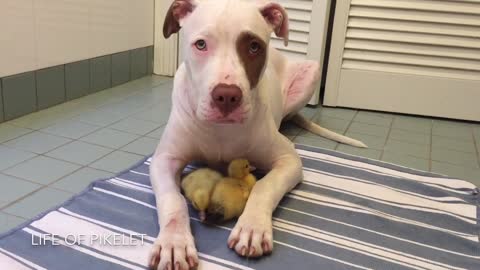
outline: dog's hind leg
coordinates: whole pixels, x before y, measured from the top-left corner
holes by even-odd
[[[324,128],[298,114],[298,111],[302,109],[308,102],[311,98],[315,90],[315,87],[318,87],[319,73],[319,66],[317,62],[311,61],[303,61],[305,62],[289,63],[285,74],[286,78],[284,93],[285,100],[284,105],[284,119],[290,119],[299,126],[313,133],[326,138],[342,143],[362,148],[368,147],[363,142],[347,137]]]
[[[290,116],[296,113],[304,107],[312,97],[317,86],[320,78],[319,64],[315,61],[303,61],[299,62],[291,62],[287,64],[287,68],[284,72],[283,76],[285,80],[283,84],[283,95],[284,99],[283,114],[283,118]]]

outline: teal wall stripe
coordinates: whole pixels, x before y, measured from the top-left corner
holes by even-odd
[[[78,62],[70,63],[65,65],[65,76],[66,100],[71,100],[90,94],[90,60],[84,60]]]
[[[71,100],[140,78],[154,73],[153,68],[154,51],[153,46],[149,46],[95,58],[24,73],[8,76],[0,79],[0,123],[12,119]]]
[[[2,82],[3,84],[1,77],[0,80],[0,123],[4,121],[4,116],[3,99],[3,93]]]
[[[37,110],[37,100],[35,72],[27,72],[2,78],[3,84],[3,105],[5,114],[4,116],[5,120],[10,120],[35,111]]]

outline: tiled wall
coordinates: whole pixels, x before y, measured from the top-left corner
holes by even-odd
[[[153,73],[153,46],[150,46],[113,54],[61,65],[0,78],[0,122],[10,120],[32,112],[50,107],[66,101],[70,100],[136,79]]]
[[[153,45],[154,27],[154,0],[20,0],[0,0],[0,78],[25,72],[37,70],[129,50]]]

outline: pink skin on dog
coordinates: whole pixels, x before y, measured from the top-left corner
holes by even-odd
[[[171,115],[153,159],[150,172],[152,184],[156,195],[159,221],[161,229],[151,254],[151,267],[158,269],[189,269],[198,264],[198,258],[190,228],[187,204],[179,189],[180,173],[186,164],[194,160],[206,161],[213,166],[241,157],[247,158],[255,167],[271,171],[253,188],[244,212],[237,222],[226,244],[242,256],[258,257],[273,251],[272,213],[282,197],[302,179],[302,168],[300,159],[290,141],[278,132],[282,119],[294,114],[306,104],[312,95],[319,78],[319,64],[312,61],[292,62],[268,45],[272,31],[287,42],[288,36],[288,18],[283,8],[277,4],[254,1],[228,0],[176,0],[170,9],[165,22],[164,33],[166,37],[180,30],[186,42],[182,49],[186,59],[175,75]]]

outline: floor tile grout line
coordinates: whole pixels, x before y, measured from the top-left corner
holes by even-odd
[[[93,168],[89,166],[98,160],[114,152],[113,151],[92,162],[87,165],[82,165],[77,169],[71,172],[64,175],[53,181],[46,184],[42,184],[28,179],[10,174],[8,174],[5,170],[0,172],[2,174],[16,178],[33,184],[39,185],[39,188],[34,190],[31,192],[23,196],[18,198],[14,201],[13,201],[2,207],[0,207],[0,211],[8,207],[41,190],[47,187],[73,194],[71,191],[63,190],[52,185],[71,175],[85,168],[88,168],[97,170],[112,174],[113,172],[106,171],[101,169]],[[81,165],[72,162],[46,156],[46,157],[65,162],[70,163],[74,165]],[[35,156],[37,157],[41,155]],[[22,163],[26,161],[20,162]],[[17,164],[18,165],[21,163]]]
[[[86,142],[80,140],[81,138],[78,139],[74,139],[70,142],[68,143],[79,142],[92,145],[101,147],[109,150],[111,151],[104,155],[87,164],[86,165],[77,163],[70,161],[65,160],[58,158],[53,157],[46,155],[45,156],[45,157],[52,158],[57,160],[66,162],[81,166],[89,166],[103,158],[113,153],[114,152],[119,151],[128,152],[126,151],[121,150],[121,148],[114,148],[100,145],[92,143]],[[47,154],[54,151],[60,147],[56,148],[51,150],[42,155]],[[140,137],[134,140],[135,141],[142,137],[141,136]],[[130,143],[126,143],[128,144],[121,146],[124,147]],[[93,134],[95,132],[93,132],[89,134]],[[64,146],[67,144],[63,145]]]
[[[134,115],[132,114],[127,116],[126,116],[116,121],[109,124],[103,126],[103,128],[107,128],[114,129],[118,131],[120,130],[113,128],[112,127],[112,126],[128,118],[131,118],[131,115]],[[152,121],[144,120],[143,121],[157,124],[159,124]],[[125,131],[122,131],[131,134],[133,134],[133,133]],[[89,123],[81,120],[80,120],[78,120],[85,123]],[[136,135],[138,135],[139,134],[134,134]]]
[[[429,135],[429,133],[421,132],[416,130],[403,128],[401,127],[393,127],[392,125],[392,129],[399,130],[406,132],[414,133],[418,135]]]
[[[52,109],[57,108],[60,106],[66,106],[65,104],[71,103],[72,104],[78,103],[80,98],[79,99],[68,101],[64,103],[58,104],[54,106],[37,111],[20,117],[18,118],[12,119],[4,123],[7,123],[14,126],[28,129],[37,130],[43,129],[56,124],[56,120],[53,124],[49,122],[48,126],[43,127],[39,128],[26,127],[15,123],[15,121],[24,117],[32,116],[33,115],[39,113],[48,113],[47,111]],[[79,115],[73,115],[68,117],[62,118],[57,121],[61,122],[59,121],[69,120],[78,116]],[[83,109],[96,109],[93,107],[87,107]]]
[[[63,118],[58,119],[46,124],[45,126],[41,125],[43,126],[37,128],[27,127],[23,125],[17,124],[14,122],[4,122],[15,127],[27,129],[34,131],[40,131],[61,123],[63,121],[73,120],[75,118],[81,115],[81,111],[80,113],[76,114]],[[103,126],[105,125],[100,125],[84,121],[80,120],[75,120],[83,123],[88,124],[96,126]],[[95,107],[91,107],[87,109],[89,110],[101,112],[102,111],[94,108]],[[135,113],[126,116],[122,116],[122,118],[125,118],[132,117]],[[145,121],[154,122],[148,120],[143,119],[141,120]],[[156,104],[152,105],[153,106]]]
[[[65,160],[57,157],[53,157],[46,155],[45,156],[45,157],[52,158],[57,160],[62,161],[73,164],[73,165],[84,166],[88,166],[103,158],[116,151],[118,150],[116,149],[108,149],[110,152],[98,158],[93,161],[92,161],[87,164],[82,164],[71,161]],[[51,152],[55,150],[50,151]]]
[[[432,147],[433,145],[433,137],[438,137],[442,139],[445,139],[453,141],[458,142],[457,138],[451,137],[447,137],[439,135],[433,135],[432,133]],[[453,148],[441,147],[444,145],[442,145],[438,147],[445,149],[460,152],[471,153],[473,152],[467,152],[463,150],[461,150],[457,148]],[[467,140],[461,140],[461,138],[459,143],[462,143],[469,144]],[[470,142],[472,142],[474,147],[475,147],[475,136],[473,136],[473,140]],[[472,151],[475,152],[477,151]]]
[[[380,138],[384,138],[384,136],[374,135],[359,131],[348,131],[348,127],[347,130],[342,134],[344,135],[348,133],[349,132],[356,133],[362,135],[370,136]]]
[[[72,192],[58,188],[54,186],[53,185],[59,182],[63,179],[74,174],[75,173],[83,169],[88,168],[98,170],[100,169],[98,169],[90,167],[87,165],[81,167],[76,170],[75,170],[68,174],[63,176],[58,179],[55,180],[51,182],[44,186],[57,189],[71,193],[73,193]],[[113,172],[109,172],[102,170],[99,171],[101,171],[106,172],[111,174]],[[91,181],[94,181],[99,179],[95,179]]]
[[[103,147],[108,149],[109,150],[113,150],[106,154],[90,163],[86,165],[81,164],[70,161],[65,160],[58,158],[45,155],[71,143],[78,141],[80,142],[90,144],[87,142],[85,142],[73,139],[70,139],[70,141],[64,144],[58,146],[44,153],[39,154],[26,150],[16,147],[14,147],[6,146],[15,149],[21,150],[30,153],[34,154],[36,155],[32,157],[20,162],[16,164],[3,169],[0,172],[6,174],[5,172],[10,169],[14,167],[38,157],[41,156],[59,161],[70,163],[70,164],[80,166],[88,166],[92,164],[102,158],[116,151],[120,150],[121,149],[117,149],[103,146]],[[15,177],[19,178],[18,177],[13,175],[9,175]],[[64,177],[66,176],[61,176]]]
[[[393,124],[396,118],[395,116],[390,123],[390,126],[388,130],[387,135],[385,140],[384,145],[382,148],[381,153],[379,159],[379,160],[383,160],[383,157],[385,152],[385,148],[387,145],[387,143],[391,134],[393,128]]]
[[[428,162],[429,160],[429,166],[428,170],[431,172],[432,172],[433,162],[433,139],[434,133],[433,135],[434,124],[433,120],[431,120],[430,137],[430,142],[429,147],[430,145],[429,153],[429,157]]]
[[[474,149],[477,155],[477,162],[479,166],[480,169],[480,141],[477,141],[477,139],[475,135],[475,130],[476,129],[472,128],[472,134],[474,146],[475,149]]]
[[[354,122],[355,117],[359,114],[359,111],[357,110],[352,118],[349,122],[344,132],[340,134],[344,135],[346,134],[351,126]],[[334,148],[335,151],[338,151],[338,149],[342,144],[337,142],[336,146]]]
[[[138,139],[142,138],[146,136],[139,136],[139,137],[132,141],[118,148],[114,148],[102,146],[109,149],[109,150],[113,150],[112,151],[93,161],[86,165],[83,165],[88,167],[94,163],[115,152],[119,151],[137,155],[146,157],[145,155],[141,155],[123,150],[121,149],[124,147],[135,141],[140,140]],[[75,140],[77,141],[85,143],[89,143],[88,142],[84,142],[79,140]],[[99,146],[100,146],[102,145],[97,145],[92,143],[92,145]]]
[[[387,112],[373,111],[362,109],[364,110],[360,110],[360,114],[363,115],[371,117],[375,117],[393,120],[396,114],[394,113]]]
[[[126,133],[129,135],[134,135],[138,136],[138,137],[131,141],[116,148],[99,144],[94,142],[84,141],[80,140],[85,137],[77,139],[77,141],[98,146],[121,151],[127,152],[129,151],[121,150],[125,147],[136,141],[137,141],[142,138],[152,139],[155,140],[159,140],[158,138],[146,136],[151,133],[151,132],[145,135],[141,135],[129,133],[118,130],[116,130],[112,129],[112,130],[121,132]],[[133,152],[128,152],[131,153]]]
[[[49,185],[47,184],[43,184],[29,180],[20,176],[18,176],[8,173],[7,171],[21,164],[23,164],[34,159],[34,158],[43,157],[56,160],[57,161],[59,161],[71,164],[72,165],[80,166],[80,168],[73,170],[75,171],[79,170],[82,167],[87,166],[89,165],[83,165],[69,161],[64,160],[57,158],[52,157],[41,154],[39,154],[29,159],[27,159],[21,162],[7,168],[1,171],[0,172],[2,174],[3,174],[16,178],[27,181],[33,183],[41,185]],[[67,175],[64,175],[59,178],[62,178],[66,176]],[[67,173],[68,176],[71,173]]]
[[[27,129],[32,131],[36,131],[37,130],[29,127],[24,127],[13,124],[15,123],[10,122],[14,120],[10,120],[5,122],[0,123],[0,126],[4,125],[8,125],[16,128],[20,128]]]
[[[137,153],[135,153],[120,149],[141,138],[146,137],[145,135],[134,134],[140,137],[118,148],[114,148],[96,144],[88,142],[81,141],[80,139],[93,133],[103,128],[100,128],[78,139],[74,139],[51,134],[43,132],[38,130],[38,132],[49,135],[56,136],[67,139],[69,139],[69,141],[54,148],[53,148],[46,152],[41,154],[33,152],[17,147],[10,146],[5,144],[6,147],[23,151],[36,155],[11,166],[4,168],[0,172],[6,174],[5,171],[6,171],[21,164],[31,160],[37,157],[41,156],[76,165],[81,166],[89,166],[99,160],[116,151],[122,151],[131,154],[140,155]],[[90,144],[101,147],[106,148],[111,151],[86,165],[77,163],[70,161],[58,158],[52,157],[45,154],[47,154],[76,141],[84,143]],[[133,134],[123,131],[121,131],[129,134]],[[9,175],[15,177],[17,176],[11,175]],[[24,136],[20,136],[19,138]],[[155,139],[157,138],[152,138]]]
[[[420,143],[408,141],[394,138],[388,137],[386,138],[396,142],[404,143],[414,145],[422,146],[426,146],[430,144],[430,142],[428,143]],[[389,134],[390,137],[391,133],[391,131]],[[392,128],[391,130],[393,130]]]
[[[453,148],[446,148],[449,146],[439,146],[434,148],[438,149],[437,150],[453,152],[469,155],[474,155],[475,157],[477,152],[474,148],[473,151],[469,152],[466,151]],[[472,147],[475,148],[475,144],[473,142]],[[433,149],[433,144],[432,147]]]
[[[100,126],[98,126],[92,125],[96,127],[96,129],[90,132],[85,134],[78,138],[66,137],[68,136],[61,135],[57,133],[51,133],[46,131],[38,130],[38,132],[49,135],[71,140],[79,140],[79,139],[92,134],[98,131],[103,128]],[[86,123],[82,122],[80,122],[84,124]]]
[[[129,94],[121,98],[123,99],[111,102],[108,102],[104,104],[102,104],[93,108],[97,109],[103,106],[117,104],[134,95],[139,93],[140,92],[145,90],[151,88],[152,90],[158,86],[162,85],[170,81],[170,78],[169,80],[165,80],[161,83],[157,85],[153,86],[147,86],[140,88],[142,89],[134,90],[133,92],[129,92]],[[126,84],[131,83],[133,84],[133,82],[141,80],[143,78],[138,78],[140,79],[133,80],[121,85],[115,86],[116,87],[122,87],[126,86]],[[114,89],[114,87],[111,87],[104,90],[110,90]],[[101,92],[97,92],[97,93],[101,93],[104,91],[99,91]],[[147,77],[149,76],[145,76],[144,78]]]
[[[45,126],[44,126],[37,128],[28,127],[17,124],[13,122],[9,123],[17,127],[23,128],[30,129],[34,131],[39,131],[41,130],[55,125],[62,121],[66,121],[71,120],[74,118],[79,116],[79,114],[77,115],[71,116],[59,119],[51,123],[49,123]],[[28,116],[27,114],[26,116]],[[17,119],[19,119],[18,117]]]
[[[76,141],[80,142],[93,145],[96,146],[102,147],[115,150],[119,150],[124,147],[133,142],[141,138],[142,136],[137,137],[139,138],[134,139],[134,140],[127,143],[116,148],[109,146],[102,145],[94,142],[84,141],[80,140],[83,138],[80,138]],[[129,135],[133,135],[134,134],[128,133]],[[119,130],[114,130],[117,131]]]
[[[376,125],[369,123],[365,123],[359,122],[352,120],[347,127],[347,130],[342,134],[345,134],[349,132],[348,128],[349,129],[351,125],[356,123],[357,124],[364,125],[373,126],[377,128],[387,128],[390,126],[384,126]],[[384,136],[376,134],[371,134],[361,131],[349,131],[351,132],[360,134],[365,135],[377,137],[384,137]]]
[[[113,130],[118,131],[132,135],[140,136],[144,136],[156,130],[157,129],[162,127],[166,125],[166,123],[164,123],[143,135],[141,134],[134,133],[116,128],[112,127],[114,125],[122,121],[127,119],[128,118],[132,118],[129,116],[126,117],[121,119],[117,121],[102,127],[98,130],[103,129],[109,129]],[[142,121],[158,124],[158,123],[146,120],[142,120]],[[95,132],[93,132],[89,134],[81,137],[78,139],[81,139],[91,134]],[[87,122],[82,122],[85,123]]]
[[[336,120],[339,120],[349,122],[353,121],[348,119],[337,117],[336,117],[329,115],[323,115],[319,117],[324,118]]]
[[[22,163],[28,162],[29,161],[41,155],[31,152],[27,152],[33,154],[34,154],[34,156],[30,158],[28,158],[20,162],[5,168],[1,170],[0,169],[0,173],[6,174],[5,172],[10,169]],[[15,148],[13,149],[17,149],[19,148]]]
[[[137,134],[122,130],[110,127],[114,125],[119,122],[128,118],[130,118],[130,116],[125,116],[127,117],[121,119],[106,126],[103,126],[79,120],[75,120],[82,123],[97,127],[97,129],[78,138],[74,138],[68,137],[62,135],[51,133],[44,131],[45,128],[51,127],[59,123],[57,123],[50,126],[38,129],[24,128],[32,131],[3,142],[0,144],[4,144],[10,141],[21,138],[34,132],[39,132],[48,135],[54,136],[71,140],[78,140],[85,137],[90,135],[102,129],[107,128],[126,133],[139,136],[146,136],[144,135]],[[166,125],[166,123],[163,124],[148,133],[153,132],[153,131]],[[158,124],[157,122],[150,121],[142,119],[142,121]],[[72,120],[72,118],[68,119],[63,119],[66,120]],[[19,126],[14,126],[17,127]]]
[[[28,220],[31,218],[26,219],[28,218],[23,217],[13,214],[2,211],[0,211],[2,213],[6,215],[8,215],[12,216],[16,218],[19,218],[23,220],[23,222]]]
[[[7,141],[0,142],[0,146],[2,144],[6,146],[9,146],[4,143],[6,143],[14,140],[24,136],[28,135],[37,131],[38,130],[30,130],[30,132],[23,134],[11,139],[5,140]]]
[[[115,122],[113,122],[110,124],[106,126],[105,127],[105,128],[109,128],[117,130],[119,129],[112,128],[112,126],[128,118],[131,118],[131,115],[130,115],[128,116],[127,116]],[[157,124],[159,124],[152,121],[144,120],[143,121]],[[127,133],[134,134],[132,133],[125,131],[123,131]],[[138,135],[137,133],[136,135]]]
[[[45,185],[46,187],[50,187],[59,190],[74,194],[73,192],[56,187],[53,185],[59,182],[65,178],[68,177],[81,170],[87,168],[104,172],[109,174],[113,174],[114,177],[116,174],[115,172],[111,172],[100,169],[94,168],[87,165],[85,165],[76,170],[72,171],[72,172],[65,175],[56,180]],[[92,182],[100,179],[93,179]]]
[[[454,166],[459,167],[466,169],[470,169],[473,170],[477,169],[478,171],[479,167],[477,166],[478,167],[473,167],[469,165],[465,165],[464,163],[460,164],[456,163],[452,163],[448,161],[443,160],[431,159],[430,160],[432,163],[435,162],[441,163]]]
[[[10,148],[19,150],[36,155],[32,157],[20,162],[16,164],[3,169],[0,172],[4,173],[5,171],[10,169],[16,166],[31,160],[39,156],[47,157],[48,158],[53,158],[45,155],[45,154],[55,150],[68,144],[72,142],[74,140],[70,140],[66,142],[51,149],[46,152],[42,153],[37,153],[24,149],[17,147],[10,146],[6,145],[6,146]],[[55,160],[63,161],[65,160],[62,160],[57,159]],[[77,164],[72,163],[72,164],[76,165]]]
[[[416,156],[411,154],[399,153],[394,152],[390,151],[384,151],[386,152],[390,152],[394,154],[398,154],[396,155],[402,156],[418,159],[427,161],[429,160],[428,158]]]
[[[23,196],[22,196],[11,202],[2,207],[0,207],[0,211],[4,212],[4,210],[17,203],[38,192],[39,191],[40,191],[47,188],[47,186],[45,185],[41,185],[40,187],[36,189],[31,192],[28,193]]]
[[[23,217],[17,216],[18,215],[8,213],[4,211],[0,210],[0,213],[4,215],[13,216],[11,217],[19,218],[25,221],[29,220]]]
[[[364,121],[363,122],[359,121],[351,120],[352,122],[361,124],[370,125],[377,127],[390,127],[391,125],[392,124],[385,125],[381,125],[370,122]]]
[[[49,157],[49,156],[38,155],[34,157],[21,162],[15,165],[1,171],[0,170],[0,174],[2,174],[15,178],[31,183],[42,186],[48,186],[52,182],[45,184],[33,181],[23,177],[11,174],[6,171],[16,166],[31,160],[37,157],[41,156],[63,162],[69,163],[73,165],[81,166],[73,171],[61,176],[53,181],[57,181],[83,168],[84,167],[88,167],[88,165],[82,165],[68,161],[63,160],[56,158]]]
[[[352,120],[354,122],[359,123],[372,125],[382,127],[387,127],[391,126],[391,122],[393,121],[393,117],[383,117],[379,115],[371,115],[367,117],[380,118],[385,120],[390,120],[390,122],[388,125],[384,125],[378,124],[375,122],[368,121],[363,119],[357,119],[357,116],[361,116],[364,111],[360,110],[358,110],[358,112],[354,117]]]
[[[82,191],[76,192],[74,192],[61,188],[50,185],[49,185],[47,186],[46,187],[60,191],[71,194],[73,196],[78,193]],[[96,180],[98,179],[94,179],[93,181],[92,179],[92,182]],[[84,190],[86,188],[85,186]],[[58,182],[57,180],[56,182]]]

